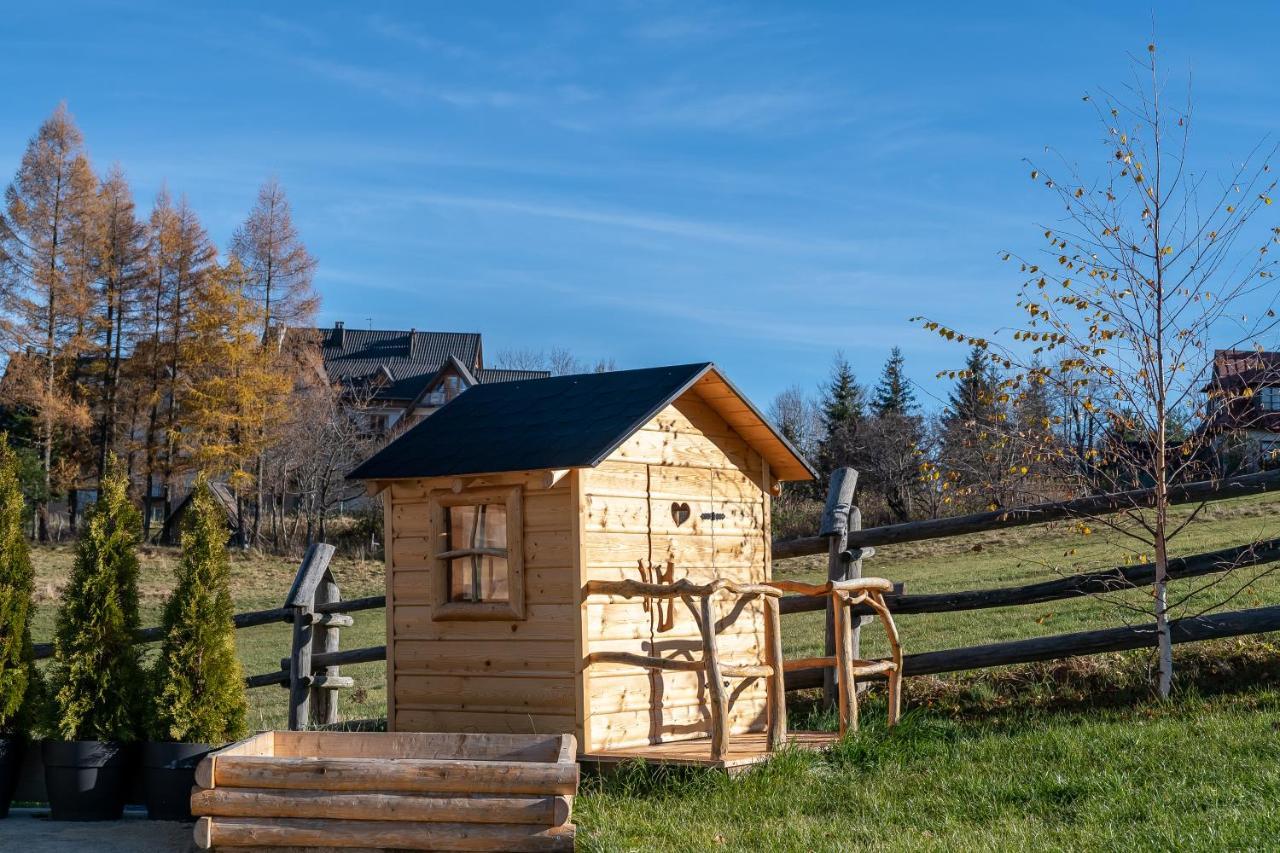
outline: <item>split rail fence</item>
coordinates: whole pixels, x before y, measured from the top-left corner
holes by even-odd
[[[289,729],[337,723],[339,690],[355,685],[352,678],[341,675],[341,667],[386,660],[386,646],[340,650],[340,629],[354,624],[350,613],[386,607],[384,595],[344,600],[329,568],[334,548],[320,543],[309,547],[283,607],[235,614],[236,629],[279,623],[293,625],[291,651],[278,670],[246,678],[249,689],[277,685],[289,688]],[[861,529],[860,513],[853,503],[857,472],[842,468],[833,474],[819,535],[773,542],[773,559],[827,554],[829,582],[860,578],[863,560],[873,556],[877,547],[1102,515],[1152,505],[1153,490],[1144,489],[966,515]],[[1157,638],[1154,624],[1103,629],[904,655],[902,676],[910,677],[1153,647]],[[1154,583],[1155,564],[1116,567],[1027,585],[926,594],[908,594],[899,586],[882,597],[894,617],[911,614],[944,613],[1032,604],[1145,587]],[[1280,631],[1280,604],[1174,620],[1169,624],[1174,644]],[[1169,575],[1172,579],[1198,577],[1280,561],[1279,538],[1169,560]],[[1280,489],[1280,470],[1181,485],[1170,489],[1173,504],[1220,501]],[[834,659],[837,637],[828,596],[790,595],[777,598],[779,616],[827,610],[826,655],[817,661]],[[785,690],[822,688],[830,701],[837,696],[834,667],[786,668]],[[136,633],[138,644],[162,640],[162,627],[148,627]],[[51,657],[53,644],[36,644],[36,659]],[[872,608],[862,605],[850,609],[853,616],[873,616]],[[853,655],[858,656],[857,622],[854,618]]]

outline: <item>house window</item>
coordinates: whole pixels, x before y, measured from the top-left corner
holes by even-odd
[[[1280,411],[1280,387],[1273,386],[1259,388],[1257,394],[1260,408],[1265,411]]]
[[[515,620],[524,618],[521,489],[515,486],[453,493],[436,493],[432,499],[435,589],[434,619],[474,619]]]
[[[509,600],[509,578],[506,506],[497,504],[480,504],[447,507],[446,544],[448,548],[449,602],[492,602]]]
[[[456,375],[448,375],[443,381],[446,401],[451,400],[459,394],[464,388],[461,378]]]

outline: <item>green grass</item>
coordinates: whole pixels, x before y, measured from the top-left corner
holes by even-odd
[[[281,607],[300,561],[257,555],[233,556],[232,581],[236,612]],[[69,575],[75,552],[70,546],[34,549],[33,560],[37,573],[36,610],[32,632],[36,643],[52,640],[58,597]],[[158,625],[165,601],[173,585],[178,551],[166,548],[144,548],[141,554],[140,597],[143,626]],[[247,676],[279,670],[281,658],[289,656],[292,626],[280,623],[237,631],[237,644]],[[361,719],[386,717],[385,665],[380,663],[343,667],[343,674],[356,678],[356,689],[343,691],[339,704],[344,719]],[[380,594],[384,591],[382,563],[335,558],[333,568],[344,599]],[[249,690],[249,727],[261,729],[284,728],[287,720],[286,690],[275,685]],[[341,630],[341,645],[344,650],[385,644],[385,609],[353,613],[355,626]]]
[[[1149,695],[1149,654],[1141,651],[907,682],[907,718],[887,733],[877,695],[865,702],[862,730],[827,753],[786,752],[734,781],[714,772],[678,772],[636,764],[606,779],[587,778],[575,808],[583,850],[730,849],[1199,850],[1270,848],[1280,831],[1280,645],[1274,636],[1178,647],[1178,695],[1162,704]],[[864,566],[864,573],[903,581],[915,593],[1009,586],[1123,563],[1136,557],[1124,536],[1103,530],[1084,535],[1070,525],[1051,525],[885,548]],[[908,653],[1147,621],[1143,591],[1104,600],[1091,597],[1028,607],[901,617],[898,625]],[[1280,497],[1241,499],[1208,507],[1174,544],[1174,554],[1192,554],[1280,535]],[[1181,614],[1280,603],[1280,578],[1261,566],[1216,578],[1175,582],[1174,597],[1190,594]],[[280,606],[296,568],[296,561],[239,557],[232,568],[238,611]],[[56,595],[71,563],[67,549],[42,549],[35,554],[39,580],[36,640],[50,639]],[[241,631],[237,639],[248,674],[275,670],[289,648],[289,627],[283,624]],[[343,669],[357,679],[358,689],[342,693],[343,716],[349,719],[385,716],[385,669],[381,663]],[[174,552],[157,549],[143,555],[144,624],[155,624],[170,585]],[[335,567],[345,598],[376,594],[382,591],[381,564],[339,561]],[[821,645],[821,616],[805,613],[783,621],[788,657],[817,654]],[[252,724],[266,728],[284,725],[285,692],[272,686],[251,691]],[[382,610],[355,614],[355,628],[342,630],[343,649],[384,643]],[[792,727],[834,728],[834,720],[803,695],[792,698]],[[825,557],[778,562],[774,576],[815,580],[825,577]],[[885,652],[875,626],[864,631],[864,653]]]

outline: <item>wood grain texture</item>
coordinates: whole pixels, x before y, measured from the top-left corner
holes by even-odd
[[[407,823],[392,821],[355,821],[310,819],[201,817],[195,829],[196,843],[201,849],[255,847],[344,847],[452,851],[571,851],[575,845],[572,824],[552,829],[526,825],[456,823]]]
[[[254,756],[232,755],[220,757],[213,767],[213,787],[222,787],[341,791],[392,791],[430,793],[570,794],[577,788],[577,766],[542,762],[521,762],[461,759],[402,759],[391,761],[375,758],[284,758],[276,756]]]
[[[220,787],[209,790],[196,788],[191,795],[191,811],[196,816],[308,818],[397,821],[535,824],[545,826],[560,825],[567,821],[569,802],[568,796],[430,795],[378,792],[339,793],[320,791]]]

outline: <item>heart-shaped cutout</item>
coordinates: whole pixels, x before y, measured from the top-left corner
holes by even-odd
[[[688,503],[672,502],[671,511],[673,520],[677,526],[681,526],[688,520],[691,514],[691,510]]]

